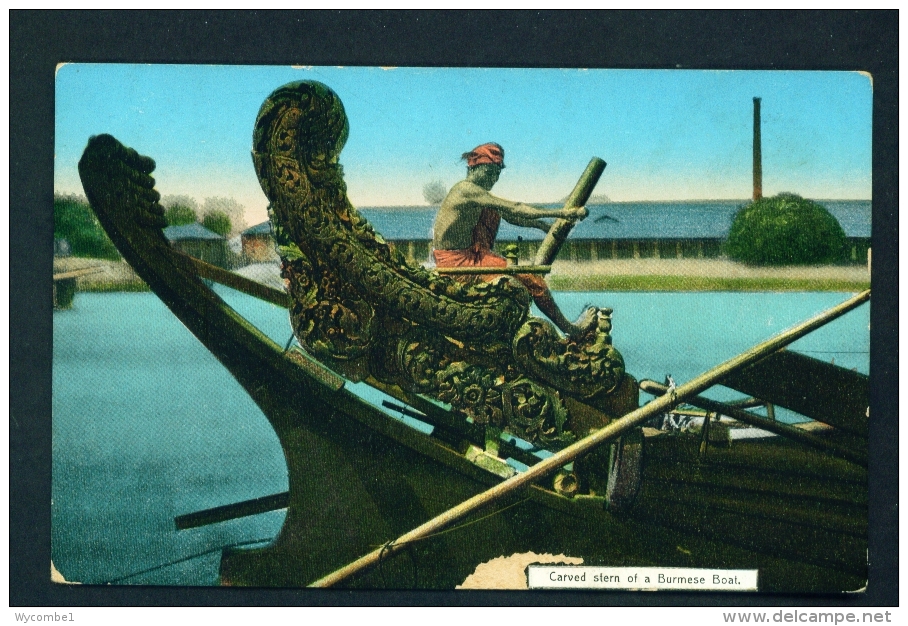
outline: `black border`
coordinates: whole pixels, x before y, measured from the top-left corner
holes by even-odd
[[[786,605],[898,606],[898,367],[897,363],[898,315],[898,11],[796,12],[733,12],[369,11],[241,12],[157,11],[10,11],[10,606],[207,605],[689,605],[693,606]],[[272,589],[262,590],[161,587],[89,587],[54,585],[49,582],[52,316],[51,309],[52,235],[54,67],[63,61],[175,63],[440,66],[864,70],[873,75],[873,218],[872,399],[870,485],[870,581],[866,593],[837,596],[690,594],[471,592],[349,592]]]

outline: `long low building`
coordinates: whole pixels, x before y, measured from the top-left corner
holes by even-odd
[[[575,226],[560,252],[558,259],[576,262],[638,258],[715,258],[720,256],[736,211],[748,201],[735,201],[709,201],[616,203],[589,206],[590,216]],[[432,230],[438,207],[418,207],[393,207],[361,208],[360,212],[383,238],[396,246],[413,263],[431,263]],[[839,221],[847,237],[846,263],[866,264],[871,241],[871,201],[820,201]],[[540,230],[518,227],[502,222],[496,243],[496,249],[500,254],[508,244],[517,244],[520,263],[532,262],[544,236]],[[244,251],[254,248],[247,243],[247,232],[250,239],[255,238],[255,248],[258,253],[274,250],[269,228],[266,222],[244,231]]]
[[[589,206],[590,216],[576,225],[562,248],[558,258],[575,262],[637,258],[714,258],[722,255],[722,248],[737,210],[748,201],[711,201],[616,203]],[[419,262],[430,261],[432,230],[437,208],[433,207],[365,208],[359,210],[386,240],[394,243],[409,260]],[[819,201],[838,219],[847,237],[846,261],[858,264],[866,263],[871,241],[871,201]],[[517,227],[502,221],[495,248],[500,254],[506,245],[517,243],[521,264],[532,261],[545,234],[539,230]]]

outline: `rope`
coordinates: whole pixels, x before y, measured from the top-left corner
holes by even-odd
[[[869,354],[869,351],[866,350],[862,351],[826,350],[797,350],[797,352],[813,353],[828,354]]]
[[[268,538],[238,542],[217,547],[195,554],[162,564],[151,567],[110,580],[101,582],[96,584],[113,584],[147,573],[175,565],[201,557],[216,552],[229,548],[265,543],[273,542],[273,536]]]
[[[417,562],[411,550],[412,544],[431,538],[437,537],[453,531],[459,530],[497,515],[509,509],[524,503],[531,498],[527,497],[519,501],[486,515],[462,524],[450,527],[450,528],[399,544],[392,539],[382,544],[378,559],[378,567],[383,587],[387,587],[383,569],[383,565],[385,558],[385,553],[391,550],[394,546],[406,547],[410,556],[413,567],[414,589],[417,585]]]
[[[148,573],[169,567],[214,553],[225,549],[271,542],[273,537],[239,542],[223,545],[171,561],[144,569],[109,580],[100,582],[96,584],[115,584]],[[529,498],[524,499],[484,516],[423,537],[405,543],[410,544],[461,529],[499,514],[513,507],[526,502]],[[384,583],[384,574],[381,566],[384,559],[384,553],[394,546],[404,544],[395,544],[394,540],[390,540],[382,545],[382,552],[379,558],[379,567],[381,576]],[[414,570],[414,578],[416,575],[416,563],[411,554]]]
[[[469,526],[504,512],[509,509],[528,501],[531,497],[527,497],[519,501],[486,515],[462,524],[456,525],[438,532],[426,535],[422,537],[398,544],[391,540],[383,544],[379,559],[381,559],[384,552],[394,546],[401,546],[414,543],[439,536],[451,532],[462,529]]]
[[[389,540],[383,545],[379,556],[378,563],[379,574],[382,581],[382,586],[387,589],[387,584],[385,579],[383,567],[384,559],[384,555],[385,551],[390,549],[393,544],[393,540]]]

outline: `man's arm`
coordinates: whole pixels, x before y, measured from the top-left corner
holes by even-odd
[[[507,209],[498,208],[503,218],[514,225],[538,229],[547,234],[551,229],[551,224],[543,221],[538,218],[545,217],[561,218],[578,222],[588,216],[588,211],[583,207],[579,207],[567,209],[541,209],[520,203],[513,203],[515,208]]]
[[[477,186],[472,190],[470,199],[484,206],[491,206],[498,210],[502,217],[507,221],[516,225],[542,228],[544,222],[540,222],[538,218],[562,218],[572,220],[582,220],[588,215],[588,211],[583,206],[569,209],[544,209],[521,203],[511,201],[495,196]],[[550,226],[546,224],[543,229],[548,232]]]
[[[530,228],[536,228],[546,233],[550,232],[551,224],[540,219],[532,219],[514,216],[511,216],[511,219],[506,220],[515,225]]]

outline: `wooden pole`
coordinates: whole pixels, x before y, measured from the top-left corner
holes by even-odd
[[[312,583],[309,587],[330,587],[390,556],[410,543],[428,537],[472,513],[502,498],[528,486],[558,469],[656,415],[666,412],[678,404],[715,384],[729,373],[747,366],[791,343],[869,300],[871,290],[867,290],[832,308],[744,352],[679,386],[672,398],[667,393],[536,464],[528,469],[467,500],[372,552]]]
[[[733,418],[739,421],[762,429],[829,453],[866,468],[868,463],[866,455],[861,453],[818,437],[793,426],[754,414],[735,406],[699,396],[695,396],[687,399],[686,403],[700,408]],[[661,396],[667,392],[667,387],[654,381],[645,380],[640,383],[641,390],[654,395]]]
[[[551,265],[538,266],[534,265],[510,265],[506,267],[457,267],[433,268],[437,273],[448,275],[474,275],[497,274],[507,275],[526,274],[548,274],[551,270]]]
[[[576,222],[560,218],[555,220],[546,236],[542,242],[535,258],[534,265],[551,265]],[[585,205],[606,166],[605,162],[601,159],[594,157],[587,166],[564,205],[565,209],[580,207]]]
[[[761,98],[753,97],[753,104],[754,108],[753,113],[753,200],[758,202],[762,197],[762,164],[761,141]]]
[[[180,252],[174,251],[184,262],[188,264],[199,277],[214,281],[246,294],[272,303],[285,308],[289,308],[291,304],[291,298],[288,294],[226,270]]]
[[[712,413],[707,410],[703,423],[701,431],[701,441],[699,449],[699,453],[701,457],[707,452],[709,441],[709,433]],[[719,416],[717,413],[717,419]]]
[[[244,501],[216,507],[192,513],[181,515],[174,518],[175,526],[177,530],[189,529],[272,511],[288,507],[290,499],[289,491]]]

